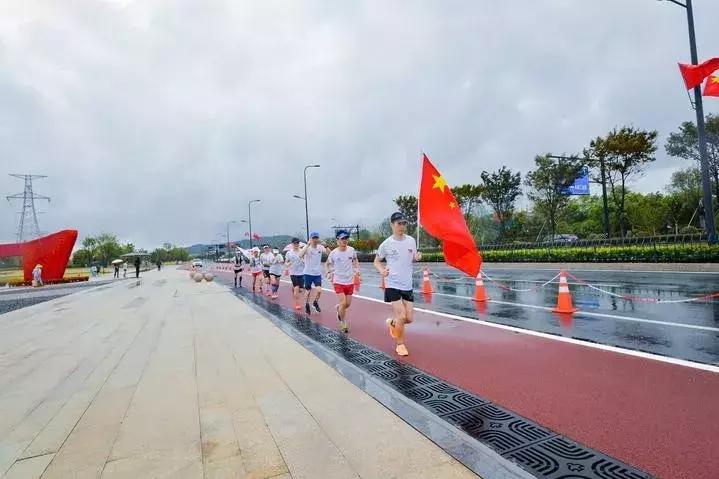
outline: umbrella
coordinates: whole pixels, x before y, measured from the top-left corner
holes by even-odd
[[[288,251],[292,249],[292,242],[284,247],[283,251]],[[299,245],[300,248],[303,248],[307,245],[303,242],[300,242]]]
[[[124,263],[124,260],[120,259],[116,259],[112,261],[111,264],[119,264]]]

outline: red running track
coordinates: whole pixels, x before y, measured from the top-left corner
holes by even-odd
[[[416,311],[416,319],[407,329],[406,340],[411,355],[403,360],[421,369],[516,412],[564,435],[659,477],[675,479],[716,479],[719,475],[719,374],[683,366],[530,335]],[[394,345],[388,334],[384,319],[390,315],[390,305],[356,297],[348,313],[352,338],[394,356]],[[320,303],[323,310],[321,314],[313,312],[311,319],[331,328],[338,326],[334,308],[336,301],[334,293],[323,291]],[[289,308],[293,307],[290,286],[283,282],[278,303]]]

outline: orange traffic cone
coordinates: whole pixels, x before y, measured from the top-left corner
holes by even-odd
[[[488,298],[484,287],[483,280],[481,274],[481,270],[477,276],[475,282],[475,288],[474,301],[480,302],[484,302],[488,300]]]
[[[423,283],[422,290],[423,294],[430,294],[434,292],[429,277],[429,273],[428,268],[425,267],[423,271]]]
[[[557,302],[557,306],[551,311],[558,313],[562,313],[571,314],[578,310],[573,306],[571,295],[568,286],[566,274],[563,270],[560,273],[559,285]]]

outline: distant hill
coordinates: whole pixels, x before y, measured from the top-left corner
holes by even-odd
[[[259,241],[253,240],[253,246],[257,246],[268,243],[273,247],[280,249],[290,243],[292,236],[286,235],[279,235],[262,238]],[[206,253],[210,249],[214,250],[219,245],[221,246],[220,253],[224,253],[224,243],[217,243],[213,244],[196,244],[186,247],[188,253],[192,256],[198,256]],[[250,243],[248,239],[244,239],[239,242],[241,247],[246,249],[250,247]],[[232,241],[237,244],[236,240]]]

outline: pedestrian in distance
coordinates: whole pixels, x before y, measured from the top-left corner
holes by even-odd
[[[160,260],[159,259],[156,263],[157,267],[157,270],[160,271],[162,266],[162,261]]]
[[[349,332],[349,325],[347,319],[347,311],[351,304],[354,287],[354,276],[359,269],[359,265],[356,252],[353,247],[348,245],[350,234],[345,230],[339,230],[336,234],[338,246],[329,253],[325,266],[327,279],[331,281],[338,299],[338,304],[336,305],[337,315],[340,330],[345,333]]]
[[[278,299],[278,292],[280,284],[280,278],[281,278],[284,266],[284,258],[280,252],[276,249],[272,250],[273,258],[271,262],[269,271],[270,275],[271,299]]]
[[[127,276],[127,272],[128,266],[127,262],[123,262],[122,269],[123,267],[123,278],[126,278]]]
[[[114,272],[113,279],[119,279],[120,275],[120,264],[118,263],[113,265],[114,267]]]
[[[33,270],[32,271],[32,275],[33,279],[32,282],[32,286],[37,287],[43,286],[44,284],[42,278],[42,270],[43,266],[41,264],[37,264]]]
[[[136,277],[137,278],[139,278],[140,272],[141,261],[139,256],[137,257],[135,257],[134,262]]]
[[[322,256],[326,251],[325,246],[320,243],[318,232],[311,232],[309,242],[300,252],[300,256],[304,261],[304,287],[306,294],[305,311],[307,315],[311,314],[310,301],[317,312],[321,312],[319,301],[321,295],[322,271],[321,262]],[[313,291],[316,292],[313,298]]]
[[[304,261],[300,255],[300,240],[297,238],[292,238],[291,243],[291,247],[285,256],[285,264],[288,268],[292,285],[293,297],[295,310],[301,310],[300,298],[304,288]]]
[[[406,357],[409,353],[404,341],[405,325],[413,322],[414,302],[412,285],[413,269],[413,263],[421,260],[421,254],[417,250],[415,239],[406,234],[407,220],[401,212],[396,212],[391,215],[390,221],[393,234],[380,245],[374,260],[374,266],[386,280],[386,288],[384,294],[384,301],[392,305],[393,317],[387,318],[386,322],[391,336],[395,341],[397,354]],[[382,260],[386,260],[386,266],[382,264]]]

